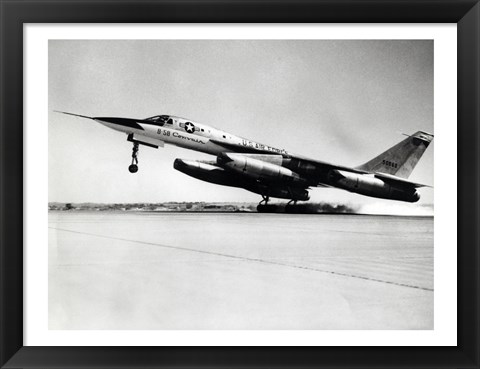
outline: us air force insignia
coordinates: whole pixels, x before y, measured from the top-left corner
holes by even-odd
[[[190,133],[194,133],[195,131],[195,127],[193,123],[189,122],[186,123],[184,129],[185,127],[186,132]]]

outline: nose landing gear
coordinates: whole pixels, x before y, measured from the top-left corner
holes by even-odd
[[[128,169],[130,173],[136,173],[138,170],[138,158],[139,144],[138,142],[134,142],[133,144],[132,155],[132,162]]]

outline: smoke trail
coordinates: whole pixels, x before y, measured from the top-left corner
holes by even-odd
[[[344,214],[385,215],[408,216],[433,216],[433,204],[416,204],[386,203],[382,202],[367,204],[350,204],[330,202],[320,202],[316,203],[309,203],[285,206],[285,204],[271,204],[256,211],[260,212],[281,213],[304,214]]]
[[[332,203],[321,202],[319,203],[310,203],[297,205],[290,209],[287,207],[285,212],[290,212],[289,210],[293,210],[291,212],[309,214],[354,214],[358,213],[358,208],[351,205],[344,204]]]
[[[310,203],[293,205],[285,206],[285,204],[270,204],[266,207],[267,208],[263,207],[263,211],[259,209],[259,212],[287,213],[304,214],[357,214],[359,209],[359,208],[351,205],[335,203],[319,202],[321,203]]]
[[[388,202],[379,202],[377,203],[365,204],[361,206],[359,211],[363,214],[374,215],[387,215],[410,216],[434,216],[434,204],[412,204],[408,203]]]

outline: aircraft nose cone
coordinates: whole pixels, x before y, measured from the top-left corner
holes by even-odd
[[[112,128],[115,128],[123,130],[134,129],[143,130],[142,126],[138,124],[136,119],[125,118],[111,117],[94,117],[93,119],[99,122]]]

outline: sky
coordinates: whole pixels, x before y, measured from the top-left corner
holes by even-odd
[[[348,166],[355,166],[367,161],[403,139],[402,133],[412,134],[420,129],[434,134],[433,113],[433,40],[117,40],[49,40],[49,201],[110,203],[184,201],[256,202],[261,200],[260,196],[241,189],[220,186],[197,180],[173,169],[173,159],[214,159],[208,155],[167,145],[163,148],[140,147],[138,174],[128,173],[132,145],[124,135],[92,121],[52,112],[58,110],[90,116],[104,116],[142,118],[160,114],[176,115],[209,125],[246,138],[316,159]],[[370,198],[340,190],[316,188],[310,191],[311,201],[355,204],[372,207],[381,206],[400,207],[398,202]],[[410,177],[411,181],[433,185],[433,141]],[[419,204],[433,204],[433,189],[419,189],[422,196]]]

